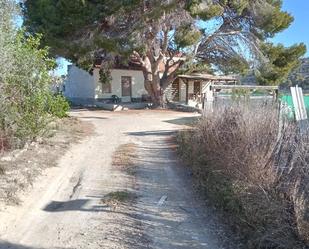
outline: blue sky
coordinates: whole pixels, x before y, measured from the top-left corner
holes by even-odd
[[[277,34],[273,40],[278,43],[278,42],[282,43],[287,46],[290,46],[296,43],[304,42],[307,47],[307,52],[306,56],[309,56],[309,0],[283,0],[283,10],[287,11],[293,15],[295,20],[290,27],[281,33]]]
[[[71,63],[63,58],[58,58],[57,61],[58,66],[56,70],[55,69],[54,74],[59,76],[67,74],[67,69],[68,65],[72,64]]]
[[[287,11],[293,15],[295,19],[294,21],[288,29],[276,35],[276,37],[272,40],[276,43],[282,43],[286,46],[290,46],[296,43],[304,42],[306,45],[308,50],[306,56],[309,56],[309,0],[283,0],[283,10]],[[59,68],[55,72],[57,75],[66,74],[67,70],[67,65],[71,63],[63,59],[58,59]]]

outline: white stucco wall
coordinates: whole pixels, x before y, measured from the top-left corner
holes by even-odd
[[[210,102],[214,100],[213,91],[212,92],[211,87],[212,83],[210,81],[208,82],[202,82],[203,88],[202,86],[202,91],[205,95],[207,103],[208,102]]]
[[[81,69],[80,69],[74,65],[70,65],[68,68],[68,76],[65,82],[65,88],[64,95],[69,99],[73,101],[79,102],[79,100],[82,102],[89,100],[94,99],[95,95],[95,86],[94,77],[87,72]]]
[[[121,77],[123,76],[127,76],[132,77],[132,97],[135,98],[141,98],[143,94],[147,94],[147,93],[144,87],[144,77],[142,71],[135,70],[131,70],[115,69],[111,70],[112,83],[111,84],[111,93],[102,93],[102,83],[100,83],[99,78],[99,69],[95,69],[94,72],[94,76],[96,84],[95,91],[95,98],[109,98],[113,95],[117,95],[118,97],[122,98]]]
[[[80,104],[93,102],[97,99],[105,99],[109,98],[113,95],[117,95],[119,97],[124,101],[131,101],[130,97],[122,98],[121,77],[124,76],[128,76],[132,78],[132,98],[141,98],[143,94],[147,94],[147,93],[144,87],[144,77],[142,71],[134,70],[125,70],[115,69],[111,70],[112,81],[111,82],[111,93],[103,93],[102,88],[102,84],[99,79],[99,69],[95,68],[92,75],[85,71],[79,68],[74,65],[70,65],[68,69],[68,75],[67,79],[65,83],[65,90],[64,95],[72,101]]]

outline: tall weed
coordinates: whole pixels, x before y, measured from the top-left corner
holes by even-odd
[[[284,249],[299,248],[305,248],[303,241],[309,242],[308,215],[309,167],[309,150],[308,145],[309,137],[300,135],[298,128],[295,124],[287,122],[279,123],[279,114],[275,106],[270,105],[262,106],[234,105],[229,107],[218,109],[214,112],[201,119],[194,129],[181,132],[178,137],[180,155],[184,158],[192,169],[199,187],[213,202],[219,208],[224,211],[230,223],[242,238],[247,241],[246,248],[280,248]]]

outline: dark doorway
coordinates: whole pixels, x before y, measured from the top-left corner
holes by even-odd
[[[199,81],[195,81],[194,84],[194,94],[196,95],[200,95],[201,91],[201,82]]]
[[[122,97],[130,97],[131,99],[132,93],[132,77],[128,76],[122,76],[121,79],[122,93]]]

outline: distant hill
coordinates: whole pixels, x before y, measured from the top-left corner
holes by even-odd
[[[291,73],[288,79],[285,83],[282,84],[283,89],[284,88],[295,85],[299,85],[301,87],[306,90],[309,90],[309,58],[304,58],[300,60],[302,61],[301,62],[300,66]]]
[[[297,69],[293,70],[289,76],[287,81],[282,83],[280,86],[284,89],[285,88],[287,88],[291,86],[298,85],[304,89],[309,91],[309,58],[303,58],[300,65]],[[257,81],[254,72],[254,70],[251,70],[247,75],[240,77],[240,83],[244,85],[253,85],[257,84]]]

